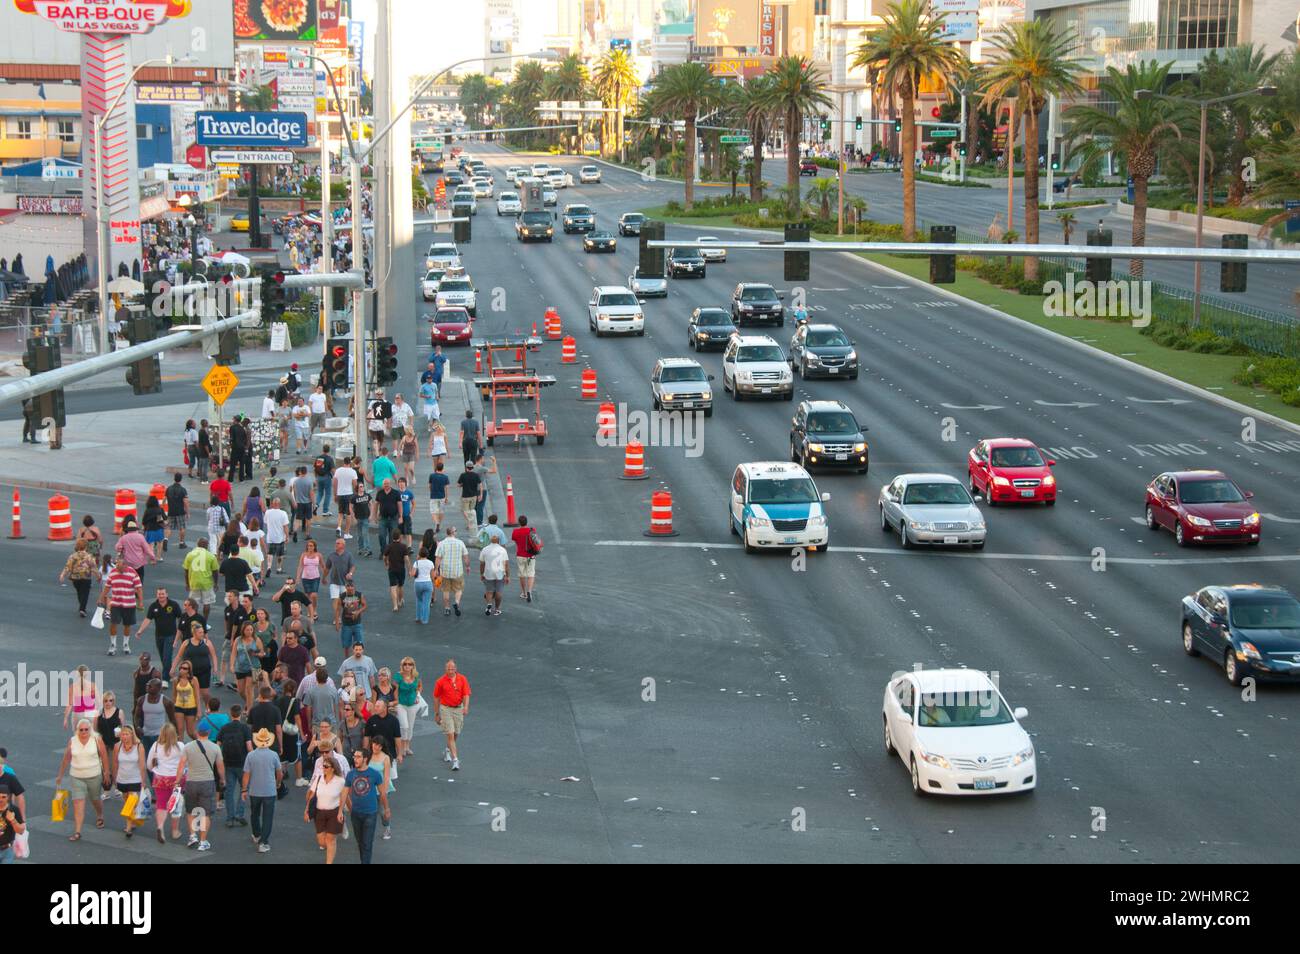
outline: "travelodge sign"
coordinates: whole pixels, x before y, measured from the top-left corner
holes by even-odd
[[[66,0],[12,0],[20,12],[35,14],[63,31],[90,34],[144,34],[173,17],[185,17],[191,9],[191,0],[81,0],[77,3]]]

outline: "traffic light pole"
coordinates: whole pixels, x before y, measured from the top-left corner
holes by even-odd
[[[351,200],[352,264],[354,271],[359,271],[363,279],[362,284],[352,290],[352,339],[353,365],[352,410],[355,456],[363,458],[363,439],[366,403],[364,338],[365,332],[365,263],[362,222],[362,188],[361,159],[354,156],[351,162]]]

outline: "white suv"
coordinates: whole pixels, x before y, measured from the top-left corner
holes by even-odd
[[[730,391],[735,401],[740,401],[743,395],[782,395],[786,401],[793,399],[793,375],[784,352],[775,340],[766,335],[742,335],[738,333],[730,337],[723,356],[723,391]]]
[[[623,286],[598,286],[593,289],[589,302],[589,325],[598,337],[608,333],[631,333],[644,336],[644,315],[638,299],[632,291]]]
[[[429,270],[440,268],[444,269],[461,265],[461,258],[457,246],[453,243],[440,242],[431,244],[426,255],[425,268]]]

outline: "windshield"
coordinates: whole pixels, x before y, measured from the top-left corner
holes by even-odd
[[[1231,610],[1231,622],[1234,627],[1245,629],[1291,629],[1300,628],[1300,602],[1293,599],[1278,598],[1276,599],[1260,599],[1234,600]]]
[[[801,478],[759,478],[750,481],[749,501],[755,505],[812,503],[819,500],[814,484],[808,477]]]
[[[760,288],[747,288],[742,291],[741,296],[741,300],[746,302],[769,301],[774,301],[778,300],[775,291],[770,288],[758,287]]]
[[[644,220],[644,216],[640,214],[628,214],[623,216],[622,220],[626,223],[639,223]]]
[[[469,280],[459,279],[444,279],[440,284],[440,292],[450,292],[469,291],[473,290],[472,284]]]
[[[438,282],[445,274],[445,272],[441,270],[434,270],[426,272],[425,281],[429,281]]]
[[[590,215],[591,213],[590,209],[585,206],[571,206],[567,211],[568,214],[573,215]]]
[[[580,171],[586,173],[594,172],[598,171],[597,167],[593,166],[586,166],[582,167]]]
[[[990,456],[991,465],[999,467],[1039,467],[1044,466],[1044,461],[1037,449],[1030,447],[1005,447],[992,449]]]
[[[689,247],[687,248],[675,248],[672,253],[674,258],[700,258],[700,253],[698,248]]]
[[[852,433],[858,430],[856,422],[852,415],[844,412],[829,412],[809,415],[807,429],[809,433]]]
[[[1224,479],[1185,481],[1180,482],[1180,500],[1186,504],[1194,504],[1240,502],[1246,499],[1231,480]]]
[[[525,212],[522,217],[522,221],[525,225],[542,224],[549,224],[551,220],[549,213],[533,211],[534,212]]]
[[[953,483],[920,483],[909,485],[906,489],[903,504],[928,505],[969,505],[973,502],[966,489],[959,484]]]
[[[628,293],[608,293],[600,296],[599,305],[604,306],[634,306],[638,304],[638,300],[635,295]]]
[[[661,372],[660,381],[664,383],[670,382],[703,381],[707,379],[702,368],[698,367],[684,367],[664,367]]]
[[[1000,696],[992,690],[963,689],[946,692],[921,694],[921,703],[917,711],[917,727],[941,727],[964,728],[1007,724],[1013,721]]]
[[[520,201],[517,194],[513,192],[505,192],[500,194],[498,199],[499,203],[515,201],[514,202]]]
[[[847,347],[850,343],[843,333],[837,330],[835,331],[812,331],[808,333],[806,341],[807,346],[840,346]]]
[[[611,233],[604,231],[597,231],[589,234],[588,238],[591,240],[604,240],[611,239],[612,237]]]
[[[778,345],[758,345],[739,348],[736,361],[743,362],[760,362],[764,361],[775,362],[784,362],[784,357]]]
[[[429,256],[453,257],[457,255],[457,250],[455,246],[445,245],[435,245],[430,247],[429,252]]]
[[[717,310],[709,310],[700,312],[696,323],[701,326],[731,326],[733,323],[728,312],[719,309]]]
[[[464,324],[468,322],[468,313],[463,309],[439,309],[435,315],[435,322],[441,324]]]

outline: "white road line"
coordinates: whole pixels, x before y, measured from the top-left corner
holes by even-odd
[[[1271,521],[1275,521],[1288,524],[1300,524],[1300,519],[1283,517],[1270,513],[1264,513],[1261,515]]]
[[[562,543],[558,521],[557,521],[531,444],[527,444],[526,449],[529,461],[533,471],[539,492],[547,517],[552,538],[558,548]],[[576,583],[576,578],[571,568],[567,555],[561,549],[560,556],[561,564],[563,568],[566,582],[570,584]]]
[[[830,554],[865,554],[916,557],[942,557],[977,560],[990,560],[1023,562],[1091,563],[1095,558],[1090,555],[1057,554],[998,553],[942,550],[904,550],[892,548],[854,547],[837,546],[825,553]],[[1186,558],[1107,557],[1107,564],[1143,566],[1167,566],[1290,563],[1300,562],[1300,554],[1251,556]],[[710,550],[743,550],[743,544],[644,539],[646,540],[600,540],[591,542],[592,546],[637,548],[656,547]],[[817,557],[826,555],[818,552]]]

